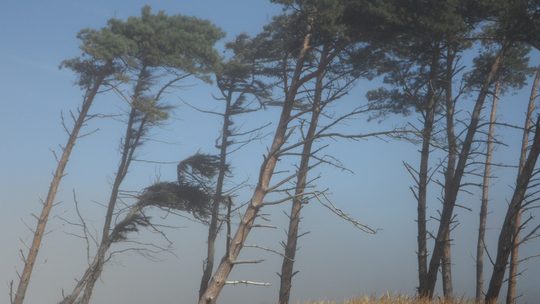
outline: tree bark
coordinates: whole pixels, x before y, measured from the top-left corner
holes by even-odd
[[[491,163],[493,148],[494,131],[499,94],[501,78],[499,74],[494,91],[494,95],[490,117],[490,121],[486,151],[486,158],[484,167],[484,171],[482,193],[479,225],[477,245],[476,283],[476,300],[481,301],[483,294],[483,266],[484,244],[487,216],[487,210],[489,198],[489,188],[491,169]]]
[[[532,114],[534,110],[534,106],[540,80],[540,66],[537,70],[531,91],[526,117],[520,157],[518,176],[522,171],[526,161],[526,155],[528,148],[530,130],[532,122]],[[519,208],[515,224],[513,233],[515,237],[513,242],[509,270],[509,280],[506,304],[511,304],[514,302],[515,294],[515,288],[517,281],[517,274],[518,254],[519,246],[517,245],[519,242],[519,228],[521,221],[521,208]]]
[[[418,251],[417,255],[419,274],[419,284],[418,291],[420,295],[424,295],[428,285],[427,276],[428,269],[427,264],[427,220],[426,216],[427,204],[427,189],[429,173],[429,160],[433,128],[435,119],[435,103],[436,95],[433,89],[432,81],[435,81],[438,73],[439,65],[438,66],[439,56],[438,51],[434,51],[432,61],[430,68],[430,80],[425,107],[424,125],[422,132],[422,144],[420,166],[418,182],[418,205],[417,210],[418,240]]]
[[[486,303],[496,303],[503,281],[508,259],[513,248],[514,234],[514,227],[516,227],[517,217],[531,177],[534,172],[535,167],[540,151],[540,115],[536,123],[536,128],[533,143],[526,162],[521,172],[518,177],[517,184],[504,221],[499,237],[497,255],[490,282],[489,288],[485,299]]]
[[[282,269],[280,279],[279,304],[289,304],[290,292],[292,285],[293,269],[295,256],[297,249],[298,233],[298,229],[301,217],[300,214],[303,207],[303,194],[305,190],[313,141],[317,127],[319,118],[321,111],[321,106],[320,104],[322,95],[324,72],[317,76],[313,108],[311,120],[305,140],[307,140],[303,147],[296,187],[295,192],[295,196],[292,201],[292,205],[291,212],[289,216],[289,225],[287,241],[285,248],[285,257],[283,258]]]
[[[290,121],[291,113],[298,90],[304,83],[314,78],[318,75],[323,72],[326,67],[349,42],[345,41],[339,43],[335,46],[333,51],[329,53],[329,47],[325,46],[324,54],[328,54],[323,56],[326,60],[322,60],[318,69],[301,78],[306,58],[306,54],[310,48],[309,42],[312,35],[308,33],[304,36],[291,81],[290,87],[285,86],[285,100],[279,122],[274,137],[272,145],[261,166],[259,180],[250,203],[247,208],[244,214],[234,237],[230,242],[229,250],[222,259],[207,289],[200,300],[198,304],[212,304],[216,303],[217,298],[222,290],[238,256],[251,229],[259,211],[262,206],[263,200],[268,191],[269,184],[273,174],[277,162],[280,156],[280,149],[285,144],[287,137],[288,125]],[[286,66],[287,58],[284,58],[284,69]]]
[[[15,298],[12,304],[22,304],[28,287],[32,272],[41,244],[45,229],[49,216],[51,210],[53,206],[55,197],[61,180],[64,175],[64,171],[75,143],[78,137],[79,132],[86,120],[88,111],[100,87],[109,71],[108,71],[112,65],[112,61],[108,61],[102,68],[92,88],[88,90],[76,121],[71,132],[67,143],[63,150],[62,156],[58,163],[57,169],[53,177],[45,202],[43,202],[43,207],[42,212],[38,220],[38,224],[34,234],[33,241],[28,254],[25,260],[25,266],[21,276]]]
[[[111,232],[111,226],[120,187],[127,173],[135,151],[139,143],[146,121],[144,117],[137,130],[133,130],[135,117],[138,111],[135,107],[132,107],[130,113],[122,148],[122,156],[111,192],[104,224],[101,241],[97,252],[92,263],[78,283],[72,293],[61,302],[61,304],[71,304],[76,300],[80,293],[84,288],[84,292],[81,304],[88,304],[95,284],[101,275],[105,261],[105,255],[114,241],[114,236]],[[137,100],[144,80],[140,79],[135,89],[133,100]],[[144,67],[140,75],[144,74]]]
[[[445,197],[448,196],[447,190],[450,189],[449,185],[453,179],[455,171],[454,170],[457,158],[457,149],[456,138],[454,128],[454,110],[453,87],[454,61],[456,54],[455,49],[457,45],[451,41],[447,47],[446,66],[446,84],[445,88],[446,120],[446,132],[448,144],[448,159],[445,174]],[[448,299],[453,298],[453,289],[451,267],[451,248],[450,229],[447,233],[442,260],[442,269],[443,291],[444,297]]]
[[[502,48],[491,67],[490,71],[476,101],[475,105],[468,128],[458,160],[453,179],[448,190],[448,194],[444,199],[440,222],[438,232],[435,240],[435,244],[429,266],[428,277],[428,287],[426,296],[432,298],[437,278],[437,275],[445,244],[448,231],[452,220],[453,212],[461,184],[462,178],[465,172],[465,169],[479,121],[484,102],[498,70],[502,59],[505,55],[511,44],[505,44]]]
[[[216,188],[216,191],[212,207],[212,212],[208,235],[207,246],[207,254],[206,263],[201,280],[199,295],[200,300],[208,287],[208,284],[211,278],[215,259],[215,242],[219,228],[218,225],[219,207],[221,202],[221,197],[223,190],[223,186],[226,169],[226,159],[228,143],[229,127],[231,111],[232,91],[229,91],[226,98],[226,108],[224,116],[222,132],[222,138],[220,150],[220,166]]]

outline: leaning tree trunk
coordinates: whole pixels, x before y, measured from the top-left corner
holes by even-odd
[[[505,44],[502,48],[492,65],[489,73],[476,101],[474,109],[471,116],[471,120],[459,156],[453,179],[448,190],[448,195],[444,198],[439,227],[435,240],[435,244],[429,266],[428,277],[428,286],[426,296],[433,297],[438,272],[447,236],[452,219],[455,205],[460,188],[462,178],[465,172],[465,168],[468,160],[471,148],[476,132],[484,102],[496,75],[502,60],[511,44]]]
[[[479,225],[477,245],[476,283],[476,301],[481,301],[483,294],[483,270],[484,244],[487,215],[487,210],[489,198],[489,188],[491,169],[491,163],[493,148],[493,144],[495,124],[501,77],[499,74],[495,87],[494,95],[491,112],[486,151],[486,158],[484,167],[484,171],[482,193]]]
[[[81,304],[88,304],[95,284],[101,275],[104,265],[106,261],[105,256],[108,250],[114,241],[114,239],[111,234],[111,225],[120,188],[120,186],[128,172],[135,150],[139,144],[140,139],[147,120],[143,118],[138,127],[138,129],[134,130],[134,121],[138,111],[133,107],[130,112],[129,120],[127,124],[126,133],[122,149],[122,158],[117,171],[114,183],[112,188],[104,223],[101,242],[93,261],[70,295],[63,300],[60,304],[72,304],[83,290],[84,292]],[[139,93],[137,89],[134,98],[135,101]]]
[[[303,207],[303,194],[305,190],[309,168],[309,162],[311,155],[313,141],[317,127],[320,114],[322,109],[320,104],[323,89],[322,84],[324,72],[317,76],[311,121],[305,139],[305,143],[303,147],[296,187],[295,196],[292,201],[292,205],[291,212],[289,216],[289,226],[282,267],[280,279],[279,304],[288,304],[292,285],[293,269],[295,256],[297,249],[298,233],[298,229],[301,217],[300,214]]]
[[[519,212],[521,208],[521,204],[525,196],[531,176],[533,175],[537,160],[540,153],[540,115],[536,123],[535,134],[532,146],[524,166],[518,177],[513,197],[509,205],[505,219],[499,237],[497,254],[489,287],[485,299],[486,303],[496,303],[503,282],[509,256],[514,246],[514,233]]]
[[[88,111],[100,87],[109,71],[108,71],[112,65],[112,61],[108,61],[102,68],[92,88],[88,90],[84,100],[77,119],[72,130],[69,134],[69,138],[67,143],[63,150],[62,156],[58,162],[57,169],[53,177],[47,197],[43,205],[42,212],[38,220],[38,224],[34,234],[33,241],[28,254],[25,260],[25,266],[21,276],[15,298],[12,304],[22,304],[24,300],[31,276],[32,272],[41,244],[45,229],[61,179],[64,175],[64,171],[75,143],[78,137],[79,132],[86,120]]]
[[[86,285],[81,304],[88,304],[95,284],[101,275],[105,262],[106,262],[105,257],[106,253],[114,241],[114,237],[111,233],[111,227],[114,211],[120,190],[120,186],[128,172],[129,167],[133,158],[134,153],[139,144],[141,136],[145,127],[145,118],[140,124],[137,130],[133,130],[134,118],[137,113],[137,109],[133,108],[131,110],[124,143],[122,159],[118,170],[116,176],[111,193],[103,230],[102,242],[98,251],[97,257],[98,261],[97,266],[95,270],[90,277]],[[137,91],[134,98],[135,100],[139,94]]]
[[[325,44],[318,69],[302,77],[301,76],[306,58],[306,55],[310,48],[309,41],[312,34],[305,34],[299,54],[296,60],[296,64],[291,81],[290,87],[286,87],[285,98],[280,118],[271,148],[264,160],[260,170],[259,180],[250,203],[249,203],[237,229],[235,236],[232,240],[228,240],[230,249],[226,252],[207,289],[199,301],[199,304],[215,304],[218,296],[223,288],[240,252],[257,216],[259,211],[263,206],[263,200],[266,194],[270,191],[269,186],[276,164],[280,156],[280,149],[285,144],[287,137],[288,125],[290,121],[291,113],[298,90],[304,83],[316,77],[321,73],[323,73],[328,64],[349,44],[346,40],[336,45],[330,54],[329,44]],[[284,69],[286,65],[287,58],[284,58]]]
[[[215,304],[220,293],[223,288],[250,231],[266,194],[279,156],[279,151],[285,142],[287,133],[289,120],[296,94],[300,86],[300,75],[305,59],[309,44],[310,34],[304,37],[303,43],[297,63],[297,67],[293,77],[290,89],[287,93],[280,118],[271,148],[261,167],[258,183],[250,203],[247,208],[240,222],[235,235],[231,240],[227,239],[229,250],[225,254],[221,261],[219,266],[212,278],[208,287],[199,301],[199,304]]]
[[[526,161],[526,153],[528,149],[529,135],[532,122],[532,116],[540,79],[540,67],[538,67],[531,91],[526,117],[522,142],[521,152],[518,173],[518,177],[521,172]],[[509,272],[509,280],[506,304],[511,304],[514,302],[515,294],[515,288],[517,281],[517,274],[518,254],[519,246],[517,245],[519,242],[519,228],[521,221],[521,208],[519,208],[513,232],[515,236],[513,244],[513,249],[511,253]]]

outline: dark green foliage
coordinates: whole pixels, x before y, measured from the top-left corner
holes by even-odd
[[[219,162],[220,158],[218,156],[200,153],[196,153],[196,154],[181,161],[177,167],[178,179],[178,183],[184,183],[190,180],[190,178],[195,178],[196,180],[207,179],[213,179],[219,170]],[[227,173],[229,168],[226,168]]]
[[[137,205],[143,207],[156,207],[164,209],[168,209],[187,212],[192,214],[198,218],[206,218],[209,214],[209,205],[212,199],[212,195],[205,190],[199,185],[174,182],[159,182],[144,189],[142,193],[138,197]]]
[[[371,115],[369,119],[385,118],[390,114],[401,114],[406,116],[410,114],[414,111],[422,113],[425,112],[427,103],[428,93],[430,89],[436,92],[437,99],[441,100],[442,89],[443,83],[441,82],[443,69],[439,69],[433,76],[429,67],[431,63],[422,55],[418,55],[410,53],[406,54],[402,53],[395,57],[387,59],[382,65],[380,71],[385,71],[384,82],[392,88],[390,89],[382,87],[375,90],[371,90],[366,93],[366,98],[373,108],[378,109],[378,111]],[[436,106],[440,102],[435,102]]]
[[[127,38],[135,43],[136,47],[131,50],[130,55],[141,61],[141,65],[153,67],[160,66],[178,69],[196,75],[208,73],[218,68],[221,58],[214,48],[215,42],[225,36],[224,32],[207,20],[179,15],[168,16],[163,11],[159,11],[157,15],[151,14],[151,6],[144,6],[140,17],[131,17],[125,22],[114,18],[107,21],[111,31]]]
[[[522,89],[526,82],[527,78],[535,72],[536,68],[529,67],[530,58],[526,56],[531,52],[531,47],[523,44],[519,44],[509,50],[507,55],[502,62],[498,74],[501,79],[500,84],[500,93],[505,94],[509,89],[518,90]],[[469,90],[479,90],[484,83],[490,68],[497,55],[499,46],[492,44],[486,44],[484,52],[474,59],[474,70],[465,76],[465,80],[468,84]]]
[[[209,217],[211,213],[211,203],[214,198],[213,181],[219,169],[219,157],[206,154],[198,153],[178,163],[178,182],[158,182],[144,189],[137,198],[136,206],[140,208],[150,207],[151,206],[166,209],[171,209],[190,213],[195,217],[201,219]],[[228,165],[226,169],[228,172]]]
[[[150,220],[151,218],[145,216],[141,214],[134,214],[129,220],[125,220],[117,224],[111,234],[112,237],[111,242],[115,243],[120,242],[127,240],[127,234],[133,232],[137,232],[139,231],[138,227],[147,227],[151,225]]]
[[[226,50],[233,52],[233,57],[223,63],[220,73],[216,74],[217,83],[225,99],[232,98],[232,94],[238,93],[239,95],[234,101],[230,100],[230,115],[245,113],[253,111],[246,107],[245,103],[250,95],[258,100],[261,105],[270,99],[273,85],[265,83],[262,78],[270,74],[266,64],[273,62],[279,59],[281,54],[276,50],[276,46],[270,41],[260,36],[253,38],[244,33],[237,36],[236,39],[225,44]]]
[[[83,56],[87,56],[104,61],[113,60],[121,56],[133,53],[137,49],[136,42],[119,32],[115,32],[109,22],[109,28],[104,27],[100,30],[88,29],[90,28],[83,29],[78,33],[77,38],[81,40],[83,44],[79,47],[83,52]]]

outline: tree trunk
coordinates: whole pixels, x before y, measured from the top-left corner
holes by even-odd
[[[518,254],[519,246],[517,245],[519,242],[519,228],[521,221],[521,208],[519,208],[513,232],[514,236],[513,248],[511,254],[509,270],[509,280],[506,304],[511,304],[514,302],[515,294],[515,288],[517,281],[517,274]],[[530,130],[532,122],[532,116],[540,79],[540,67],[538,67],[531,91],[527,112],[522,143],[520,159],[518,173],[518,177],[522,170],[526,161],[526,155],[528,148]]]
[[[455,171],[454,170],[457,158],[457,151],[456,138],[454,130],[454,110],[453,87],[454,63],[456,43],[451,43],[447,48],[446,65],[446,84],[445,88],[446,120],[446,132],[448,144],[448,159],[445,174],[445,197],[448,196],[447,190],[450,188],[449,186],[454,176]],[[444,297],[448,299],[453,298],[453,289],[451,267],[451,248],[450,229],[447,233],[442,260],[442,269],[443,291]]]
[[[271,148],[264,160],[260,170],[259,180],[250,203],[247,208],[241,221],[234,237],[230,242],[229,250],[222,259],[219,266],[211,280],[209,286],[198,304],[212,304],[216,303],[217,298],[222,290],[249,233],[252,227],[259,210],[262,206],[263,200],[268,191],[269,184],[273,174],[277,162],[280,156],[280,150],[286,141],[289,122],[293,105],[299,88],[306,82],[314,78],[321,73],[323,73],[326,67],[349,43],[345,41],[334,46],[333,53],[329,54],[329,44],[325,45],[318,69],[301,78],[306,58],[306,54],[310,48],[309,43],[311,34],[305,34],[296,63],[290,87],[285,86],[285,100],[280,118]],[[288,58],[284,58],[284,68],[286,59]]]
[[[441,260],[442,279],[443,287],[443,294],[445,299],[449,300],[453,298],[453,287],[452,283],[451,262],[451,248],[450,229],[447,232],[443,253]]]
[[[487,144],[486,151],[486,158],[484,167],[484,171],[481,203],[478,238],[477,244],[476,287],[476,300],[481,301],[483,294],[483,265],[484,243],[487,215],[487,209],[489,198],[489,188],[491,169],[491,163],[493,148],[493,144],[495,124],[501,79],[501,75],[499,75],[494,90],[494,95],[490,117],[490,121]]]
[[[437,278],[437,275],[446,242],[446,239],[453,216],[453,211],[457,198],[461,184],[461,182],[469,156],[474,137],[476,132],[484,102],[498,70],[502,59],[511,45],[506,43],[502,48],[491,67],[490,71],[476,101],[467,132],[458,160],[453,179],[443,202],[443,207],[438,232],[435,240],[435,244],[429,266],[428,277],[428,288],[426,296],[432,298]]]
[[[208,286],[209,281],[210,281],[214,265],[215,255],[215,242],[219,228],[218,225],[219,207],[221,202],[221,197],[223,190],[223,186],[226,169],[226,160],[231,111],[232,91],[229,91],[226,100],[226,108],[224,116],[222,132],[222,138],[220,150],[220,166],[216,188],[216,191],[212,207],[212,211],[211,220],[208,232],[206,264],[204,268],[199,291],[199,299],[201,299]]]
[[[300,214],[303,207],[303,194],[305,190],[313,141],[318,123],[319,116],[321,112],[321,96],[322,96],[324,72],[317,76],[314,101],[311,120],[305,140],[302,153],[295,192],[295,196],[292,201],[292,205],[291,212],[289,216],[289,226],[286,246],[285,247],[285,256],[283,260],[280,278],[279,304],[289,304],[290,292],[292,285],[293,270],[295,255],[297,249],[298,233],[298,229],[300,221]]]
[[[94,99],[109,70],[112,65],[112,61],[108,61],[101,69],[100,73],[91,89],[88,90],[83,102],[80,112],[71,132],[67,143],[63,150],[62,156],[58,163],[57,169],[53,177],[47,197],[43,205],[42,212],[38,220],[38,224],[34,234],[33,241],[28,254],[25,260],[25,266],[21,276],[15,298],[12,304],[22,304],[28,287],[32,272],[41,244],[45,229],[61,179],[64,175],[64,171],[75,143],[78,137],[79,132],[86,120],[88,111],[91,106]]]
[[[134,153],[139,143],[146,121],[144,117],[137,130],[133,129],[135,117],[137,113],[136,108],[132,107],[130,113],[123,145],[122,150],[122,158],[117,171],[115,180],[113,185],[103,228],[102,239],[94,260],[76,286],[73,292],[60,303],[63,304],[72,304],[77,298],[84,288],[84,293],[81,304],[88,304],[93,291],[94,286],[101,274],[106,261],[105,256],[108,250],[114,241],[114,235],[111,234],[111,226],[120,186],[128,172],[128,169],[133,158]],[[139,89],[141,87],[140,82],[134,94],[133,100],[136,100],[140,94]]]
[[[422,132],[422,143],[420,167],[418,182],[418,195],[417,199],[418,203],[417,211],[418,239],[418,251],[417,255],[419,274],[419,283],[418,292],[420,296],[424,295],[428,285],[427,269],[427,220],[426,216],[427,204],[427,186],[429,182],[429,160],[433,128],[435,119],[435,101],[436,95],[433,90],[432,81],[436,81],[439,67],[438,63],[439,59],[439,53],[434,51],[432,63],[430,67],[430,80],[425,107],[424,125]]]
[[[504,278],[505,271],[507,266],[508,259],[513,248],[514,234],[518,214],[532,175],[540,152],[540,115],[536,123],[534,140],[526,162],[518,178],[515,190],[506,215],[499,237],[497,255],[488,291],[485,299],[486,303],[496,303]]]

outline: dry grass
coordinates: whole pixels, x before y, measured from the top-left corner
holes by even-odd
[[[478,303],[473,300],[461,298],[451,299],[436,299],[430,300],[426,298],[422,299],[417,298],[404,295],[397,295],[393,296],[389,294],[386,294],[381,296],[377,296],[373,295],[369,297],[367,296],[361,296],[340,302],[323,300],[314,302],[312,301],[305,302],[304,304],[482,304],[484,302]]]

